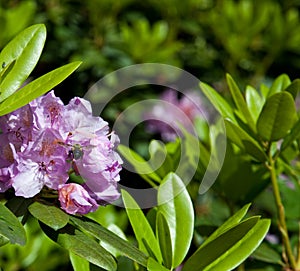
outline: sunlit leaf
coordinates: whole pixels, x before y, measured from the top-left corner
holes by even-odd
[[[272,96],[273,94],[278,93],[282,91],[288,87],[291,83],[290,79],[287,74],[283,74],[279,76],[274,80],[274,81],[272,85],[269,90],[268,95],[268,97]]]
[[[185,271],[191,270],[196,271],[228,271],[233,269],[246,259],[259,245],[267,233],[270,226],[270,220],[263,219],[261,220],[257,217],[252,217],[229,229],[212,241],[201,247],[187,260],[182,270]]]
[[[42,24],[38,24],[27,28],[20,33],[10,42],[3,49],[0,54],[0,61],[1,65],[4,63],[6,64],[2,66],[9,66],[12,64],[9,71],[4,78],[1,78],[0,91],[0,101],[2,101],[14,93],[21,85],[30,74],[36,65],[40,57],[45,42],[46,36],[46,27]],[[2,67],[0,67],[0,72],[1,74]]]
[[[168,224],[171,236],[173,257],[172,260],[172,266],[176,267],[181,264],[187,253],[189,249],[193,234],[194,224],[194,211],[190,196],[189,195],[182,180],[174,173],[169,173],[164,179],[161,185],[158,190],[158,211],[162,213]]]
[[[201,91],[202,90],[205,95],[209,100],[212,104],[222,116],[226,118],[227,117],[234,121],[235,119],[234,113],[232,108],[230,105],[218,92],[208,85],[202,82],[200,84]]]
[[[26,85],[8,98],[0,104],[0,115],[4,115],[13,111],[27,104],[31,101],[47,92],[57,85],[61,82],[73,72],[77,69],[81,62],[75,62],[68,64],[54,70],[42,76]]]
[[[228,86],[236,106],[241,115],[242,115],[243,119],[254,132],[256,129],[254,121],[246,103],[246,102],[240,90],[233,79],[228,73],[226,76]]]
[[[148,221],[142,211],[138,205],[128,192],[122,189],[122,196],[128,217],[134,232],[140,248],[144,253],[149,253],[143,241],[144,240],[151,246],[151,250],[155,256],[156,260],[162,263],[162,257],[158,242]]]

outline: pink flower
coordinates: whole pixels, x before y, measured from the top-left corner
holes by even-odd
[[[92,198],[89,194],[81,185],[73,183],[69,183],[71,184],[66,184],[59,186],[58,193],[59,191],[59,199],[61,206],[61,208],[70,214],[80,214],[82,215],[97,210],[98,206],[97,202]]]

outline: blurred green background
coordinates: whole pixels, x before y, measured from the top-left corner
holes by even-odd
[[[75,0],[31,0],[27,1],[9,0],[0,0],[0,49],[4,47],[18,32],[30,25],[43,22],[47,28],[47,39],[41,60],[31,76],[37,77],[74,60],[84,61],[81,67],[65,81],[55,88],[55,93],[66,102],[74,96],[84,96],[89,87],[111,71],[133,64],[151,62],[175,65],[191,73],[201,80],[212,85],[226,96],[225,74],[229,72],[242,88],[249,84],[257,87],[263,82],[267,84],[280,74],[287,73],[292,80],[299,77],[300,65],[300,0],[184,0],[89,0],[85,1]],[[0,251],[0,265],[5,271],[24,270],[72,270],[67,253],[55,245],[39,231],[35,221],[30,221],[28,227],[29,241],[25,248],[14,246],[4,246]],[[236,208],[232,206],[245,203],[248,199],[241,200],[237,194],[233,200],[229,186],[224,188],[226,199],[208,194],[199,198],[196,194],[199,183],[192,183],[189,188],[195,204],[198,225],[196,229],[203,232],[212,225],[219,225]],[[116,224],[129,236],[133,234],[123,211],[112,206],[100,209],[97,219],[105,225]],[[104,114],[106,119],[111,121],[139,95],[141,99],[160,92],[161,87],[139,93],[130,92],[127,96],[116,100]],[[297,221],[300,205],[294,200],[299,198],[300,191],[289,189],[283,185],[288,212],[288,216]],[[264,212],[271,217],[276,213],[271,201],[271,192],[266,189],[256,202],[256,213]],[[140,138],[135,147],[143,152],[146,142],[152,135],[145,135],[142,127],[135,138]],[[121,259],[119,270],[132,270],[132,263]],[[198,246],[202,239],[201,234],[195,234],[194,246]],[[232,158],[229,153],[226,163],[232,163]],[[234,176],[235,180],[245,176]],[[292,223],[292,229],[298,228]],[[244,167],[249,167],[246,160]],[[123,172],[125,180],[127,175]]]

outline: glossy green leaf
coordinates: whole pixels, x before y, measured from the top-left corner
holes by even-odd
[[[146,240],[149,245],[151,245],[151,249],[156,258],[158,262],[162,262],[162,257],[158,242],[148,221],[142,211],[138,205],[128,192],[122,189],[122,196],[128,217],[134,232],[140,248],[144,253],[149,253],[147,249],[144,244],[143,239]]]
[[[233,110],[229,103],[221,96],[218,92],[208,85],[202,82],[200,84],[201,91],[202,90],[205,95],[209,100],[212,104],[222,116],[226,118],[227,117],[231,119],[233,121],[235,121],[235,118]]]
[[[168,271],[170,270],[166,268],[154,260],[153,258],[149,257],[147,265],[147,271]]]
[[[256,130],[255,124],[251,114],[249,110],[245,100],[240,90],[233,79],[229,74],[226,74],[227,83],[232,96],[236,106],[238,110],[242,116],[243,117],[243,121],[248,124],[250,128],[254,131]]]
[[[11,65],[10,70],[6,75],[1,81],[0,88],[0,101],[2,101],[14,93],[28,77],[36,65],[40,57],[45,42],[46,36],[46,27],[42,24],[38,24],[27,28],[20,33],[10,42],[3,49],[0,54],[0,64],[4,63],[7,67]],[[0,69],[0,74],[2,71],[2,66]]]
[[[263,105],[265,100],[264,99],[259,93],[256,89],[250,86],[248,86],[246,87],[245,96],[246,102],[250,112],[255,122],[256,122],[262,109]]]
[[[117,265],[113,256],[102,247],[95,239],[90,236],[85,234],[69,224],[63,228],[56,231],[51,228],[43,223],[39,222],[41,228],[46,235],[51,239],[69,251],[69,253],[72,253],[84,259],[93,264],[106,270],[113,271],[117,269]]]
[[[68,215],[63,211],[57,207],[56,206],[46,205],[38,202],[34,202],[34,203],[30,205],[28,209],[33,216],[48,226],[54,229],[55,230],[57,230],[66,226],[69,220],[69,215]]]
[[[267,99],[265,104],[259,117],[257,123],[257,130],[259,134],[263,140],[271,141],[275,141],[280,139],[284,137],[292,127],[295,120],[296,114],[296,110],[293,98],[291,94],[287,92],[280,92],[271,96]]]
[[[0,204],[0,234],[2,238],[2,243],[5,242],[5,238],[6,238],[13,244],[25,245],[26,241],[26,234],[23,226],[14,214],[6,207],[2,204]]]
[[[219,227],[208,237],[200,247],[202,247],[206,245],[210,242],[215,239],[222,234],[239,223],[244,217],[247,213],[248,209],[250,208],[251,204],[248,204],[242,207],[242,208],[229,218]]]
[[[287,74],[283,74],[279,76],[274,80],[274,81],[272,85],[269,90],[268,95],[268,97],[272,96],[273,94],[278,93],[282,91],[288,87],[291,83],[290,79]]]
[[[87,232],[99,240],[109,245],[117,250],[123,255],[131,259],[144,266],[146,266],[147,262],[147,256],[129,242],[121,238],[109,230],[89,219],[84,217],[80,218],[76,217],[71,217],[70,220],[78,227],[83,230]]]
[[[144,160],[141,156],[126,146],[124,145],[118,145],[118,150],[123,157],[134,167],[135,171],[143,177],[148,181],[149,181],[148,175],[152,180],[153,180],[159,183],[161,182],[161,178],[156,174],[154,170],[148,162]]]
[[[226,134],[229,139],[247,153],[252,156],[256,159],[262,162],[266,161],[267,157],[264,151],[254,138],[253,138],[245,131],[243,129],[236,125],[228,119],[225,119],[224,121],[226,129]]]
[[[158,190],[158,212],[161,212],[164,216],[168,224],[171,236],[173,257],[172,260],[172,266],[176,267],[181,264],[185,257],[189,249],[193,234],[194,224],[194,211],[191,199],[185,187],[185,185],[182,181],[177,175],[173,173],[169,173],[164,179]]]
[[[81,232],[77,230],[75,230],[74,234],[62,233],[58,235],[57,241],[60,245],[76,255],[81,257],[94,264],[105,269],[105,270],[112,271],[117,270],[117,265],[113,257],[103,248],[99,244],[99,243],[89,237]]]
[[[199,248],[187,261],[182,270],[183,271],[193,270],[194,271],[223,271],[232,270],[247,258],[259,245],[267,233],[270,226],[270,220],[264,219],[261,220],[257,217],[252,217],[241,222],[237,225],[231,228],[206,245]]]
[[[70,260],[74,271],[88,271],[90,270],[89,263],[86,259],[83,258],[78,256],[75,254],[70,252]]]
[[[170,269],[172,266],[172,245],[170,232],[168,224],[163,214],[159,212],[157,214],[156,225],[156,229],[157,239],[158,239],[162,255],[164,266],[165,266]]]
[[[0,115],[4,115],[13,111],[27,104],[34,99],[42,95],[57,85],[61,82],[73,72],[77,69],[81,62],[72,62],[72,63],[65,65],[50,72],[42,76],[26,85],[8,98],[0,104]]]

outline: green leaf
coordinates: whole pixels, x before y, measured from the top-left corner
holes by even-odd
[[[183,271],[191,270],[196,271],[223,271],[232,270],[247,258],[259,245],[267,233],[270,226],[270,220],[265,219],[259,220],[259,217],[252,217],[241,222],[236,226],[231,228],[206,245],[199,248],[187,261],[182,270]]]
[[[288,147],[296,140],[300,138],[300,119],[298,119],[296,123],[294,125],[290,132],[285,136],[281,145],[280,149],[281,153],[283,151]]]
[[[158,262],[162,262],[162,257],[160,249],[157,240],[149,223],[142,211],[134,200],[126,190],[122,190],[122,195],[127,214],[139,245],[140,249],[145,253],[149,253],[147,249],[144,244],[143,239],[146,240],[149,245],[151,245],[151,249],[155,256]]]
[[[288,87],[291,83],[290,79],[287,74],[283,74],[279,76],[278,76],[275,80],[270,88],[268,93],[268,97],[270,97],[276,93],[278,93],[282,91]]]
[[[185,187],[185,185],[182,181],[177,175],[173,173],[169,173],[164,179],[162,183],[158,189],[158,212],[161,212],[165,218],[169,227],[171,237],[173,257],[172,258],[172,266],[176,267],[181,264],[185,257],[189,249],[193,234],[194,224],[194,211],[191,199]]]
[[[77,69],[81,62],[72,62],[72,63],[65,65],[50,72],[46,74],[31,82],[19,90],[4,101],[0,105],[0,116],[7,114],[27,104],[31,101],[47,92],[57,85],[61,82],[73,72]]]
[[[54,229],[55,230],[57,230],[66,226],[69,221],[69,215],[68,215],[63,211],[55,206],[47,205],[38,202],[34,202],[34,203],[30,205],[28,209],[29,209],[30,213],[37,219],[41,221],[48,226]]]
[[[293,98],[291,94],[287,92],[280,92],[271,96],[267,99],[265,104],[259,117],[257,123],[257,129],[258,133],[262,138],[264,140],[271,141],[275,141],[280,139],[284,137],[292,127],[295,120],[296,114],[296,110]]]
[[[25,245],[26,241],[26,234],[23,226],[14,214],[6,207],[2,204],[0,204],[0,232],[2,244],[4,242],[6,237],[12,244],[14,244]],[[4,236],[4,241],[3,239]]]
[[[123,255],[144,266],[146,266],[147,262],[147,256],[134,246],[127,241],[121,238],[112,232],[102,226],[87,218],[82,217],[82,218],[75,217],[71,217],[70,220],[78,227],[83,230],[87,232],[99,240],[109,245],[117,250]]]
[[[243,96],[240,90],[233,79],[229,74],[226,74],[227,83],[232,96],[236,106],[238,110],[241,114],[243,117],[243,121],[248,124],[252,131],[255,131],[256,129],[254,121],[250,112]]]
[[[161,212],[158,212],[157,215],[156,223],[156,227],[157,239],[158,239],[162,255],[164,266],[165,266],[170,269],[172,266],[172,248],[171,237],[169,227],[167,222],[164,216]]]
[[[154,170],[149,163],[143,159],[140,155],[135,152],[128,147],[120,144],[118,147],[118,150],[123,157],[133,166],[137,173],[143,177],[147,177],[148,176],[155,181],[159,183],[161,182],[161,178],[156,174]],[[149,181],[149,178],[145,180]]]
[[[226,134],[229,139],[247,153],[259,161],[263,162],[267,160],[267,157],[264,151],[254,138],[253,138],[245,131],[241,128],[233,123],[228,119],[225,119],[224,121],[226,129]]]
[[[168,271],[170,270],[164,267],[153,259],[154,258],[149,257],[147,265],[147,271]]]
[[[242,208],[229,218],[208,237],[201,246],[202,247],[206,245],[210,242],[215,239],[229,229],[236,225],[243,219],[251,205],[251,203],[250,203],[246,205],[242,207]]]
[[[231,119],[233,121],[235,121],[235,118],[233,110],[229,103],[221,96],[218,92],[208,85],[202,82],[200,84],[201,91],[202,90],[205,95],[216,109],[222,116],[226,118],[227,117]]]
[[[262,109],[265,99],[261,96],[260,95],[258,91],[254,88],[250,86],[247,86],[245,94],[246,102],[249,109],[255,122],[256,122]]]
[[[280,254],[265,243],[262,243],[255,251],[252,255],[252,257],[258,260],[263,261],[268,263],[277,264],[283,266],[284,266],[284,262],[283,264],[281,256]]]
[[[285,91],[289,92],[293,97],[295,100],[300,89],[300,79],[295,79],[286,89],[285,87]]]
[[[113,257],[103,248],[94,240],[88,237],[80,231],[76,230],[74,234],[69,234],[65,233],[63,234],[59,234],[57,241],[60,245],[68,250],[73,253],[100,267],[104,268],[106,270],[112,271],[117,270],[117,265]]]
[[[19,34],[10,42],[5,47],[0,54],[0,64],[5,63],[6,66],[12,65],[11,69],[3,79],[0,85],[0,101],[2,101],[14,93],[21,85],[26,79],[32,71],[36,65],[40,57],[46,38],[46,27],[42,24],[38,24],[27,28]],[[0,69],[1,74],[1,68]]]
[[[89,262],[106,270],[113,271],[117,269],[117,265],[114,259],[111,254],[106,251],[99,243],[89,236],[80,231],[69,224],[63,228],[57,231],[55,231],[51,228],[41,222],[40,223],[41,228],[48,237],[72,253],[87,260]]]
[[[70,260],[74,271],[88,271],[90,270],[89,263],[86,259],[83,258],[78,256],[75,254],[70,252]]]

